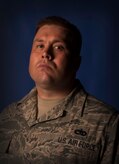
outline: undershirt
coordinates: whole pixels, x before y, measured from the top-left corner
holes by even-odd
[[[64,99],[65,98],[59,99],[52,99],[54,100],[50,99],[51,100],[47,99],[41,99],[38,95],[38,118],[39,118],[45,114],[49,111],[55,106],[61,103]]]

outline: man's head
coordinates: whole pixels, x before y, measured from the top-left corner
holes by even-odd
[[[63,89],[67,87],[74,81],[76,73],[77,70],[80,64],[80,58],[81,40],[81,36],[79,30],[72,24],[66,20],[60,17],[52,16],[54,17],[49,17],[44,19],[39,22],[36,31],[34,39],[30,58],[29,71],[32,78],[35,82],[37,86],[47,89]]]
[[[51,17],[46,17],[46,18],[41,20],[37,25],[35,33],[36,34],[37,32],[42,26],[47,25],[52,25],[52,24],[60,26],[66,29],[68,33],[67,34],[67,38],[66,38],[67,40],[66,41],[68,42],[69,48],[71,52],[73,55],[74,57],[74,55],[79,56],[80,54],[80,52],[82,44],[82,39],[81,34],[79,30],[75,25],[71,23],[67,20],[61,17],[57,16],[49,16]]]

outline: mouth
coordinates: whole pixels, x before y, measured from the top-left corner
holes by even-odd
[[[50,65],[42,63],[43,64],[39,64],[38,63],[37,68],[46,69],[50,69],[51,71],[52,67]]]

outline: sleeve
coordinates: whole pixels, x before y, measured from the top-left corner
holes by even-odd
[[[119,120],[118,118],[117,130],[117,134],[115,139],[115,143],[114,154],[115,159],[114,164],[119,164]]]
[[[12,107],[14,111],[14,105],[11,105],[9,106],[0,113],[0,153],[7,153],[8,151],[8,147],[9,149],[10,142],[12,138],[13,133],[14,135],[15,130],[14,126],[15,122],[14,123],[13,115],[11,111],[12,111]]]
[[[114,114],[110,120],[105,132],[105,142],[102,155],[101,160],[101,162],[99,163],[104,164],[119,164],[119,115],[117,114],[115,114],[115,116]]]
[[[23,157],[16,156],[12,154],[9,153],[9,148],[12,138],[14,134],[14,133],[18,131],[20,127],[19,126],[17,120],[15,116],[16,107],[15,104],[13,104],[9,106],[0,113],[0,163],[3,164],[1,163],[8,164],[17,164],[15,163],[20,164],[27,164],[27,160],[26,162],[24,158],[23,160]]]

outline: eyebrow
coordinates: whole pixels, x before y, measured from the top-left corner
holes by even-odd
[[[61,42],[64,43],[66,42],[63,40],[62,40],[57,39],[53,40],[53,43]],[[32,42],[44,42],[44,40],[42,39],[36,39]]]
[[[43,40],[41,39],[36,39],[32,42],[43,42]]]

